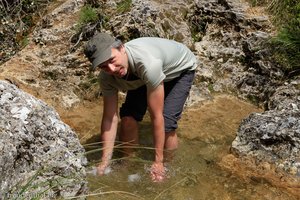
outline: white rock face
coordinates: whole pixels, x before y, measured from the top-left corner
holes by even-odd
[[[34,194],[40,194],[41,191],[48,191],[43,194],[43,199],[53,198],[61,196],[64,197],[77,195],[86,192],[87,188],[85,177],[85,169],[86,159],[84,156],[84,150],[79,141],[76,134],[72,131],[70,127],[61,121],[57,113],[43,102],[28,94],[20,90],[16,86],[0,80],[0,173],[1,177],[0,182],[0,199],[9,199],[20,192],[22,188],[21,185],[27,183],[32,179],[31,185],[39,185],[35,188],[29,186],[22,195],[26,199],[32,199]]]

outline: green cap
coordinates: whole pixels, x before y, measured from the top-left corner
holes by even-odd
[[[89,41],[87,43],[85,47],[84,52],[86,56],[92,64],[93,69],[94,68],[111,58],[111,46],[115,41],[115,39],[113,37],[106,33],[97,33],[97,34],[93,36],[93,38]]]

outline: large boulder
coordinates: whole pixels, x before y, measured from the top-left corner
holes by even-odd
[[[7,199],[19,197],[26,199],[30,199],[36,197],[43,197],[43,199],[72,196],[83,194],[87,191],[87,185],[85,168],[86,160],[84,153],[84,149],[79,142],[76,134],[72,131],[70,127],[61,121],[59,116],[54,109],[48,106],[43,102],[28,94],[18,89],[16,86],[4,81],[0,81],[0,173],[1,177],[0,182],[0,199]]]
[[[190,19],[192,32],[194,33],[193,37],[196,41],[195,48],[203,64],[202,68],[206,68],[212,71],[212,75],[205,80],[214,92],[228,92],[233,93],[244,99],[249,99],[255,103],[260,104],[265,104],[267,99],[272,93],[276,87],[280,84],[279,80],[283,77],[283,72],[272,62],[270,49],[267,48],[267,43],[272,35],[272,26],[268,17],[261,11],[251,7],[245,2],[237,0],[195,0],[196,5]]]
[[[298,97],[298,101],[293,101],[282,106],[278,106],[279,109],[270,110],[263,113],[254,113],[242,121],[235,139],[232,144],[232,149],[234,153],[240,157],[250,157],[255,158],[257,164],[262,163],[268,163],[276,168],[275,169],[289,174],[296,177],[300,176],[300,110],[299,95]],[[286,99],[282,102],[289,102]]]

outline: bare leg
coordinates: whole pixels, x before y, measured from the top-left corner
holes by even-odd
[[[138,131],[138,124],[136,120],[132,117],[128,116],[121,118],[121,122],[120,139],[123,143],[124,141],[124,155],[127,156],[133,156],[134,149],[130,147],[137,146],[139,142]]]
[[[178,147],[178,140],[177,135],[175,131],[171,131],[171,132],[166,133],[165,140],[165,161],[171,161],[174,156],[175,152]]]

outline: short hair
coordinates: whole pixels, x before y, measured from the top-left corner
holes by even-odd
[[[115,48],[119,49],[123,44],[121,40],[117,39],[112,43],[111,47],[114,48]]]

